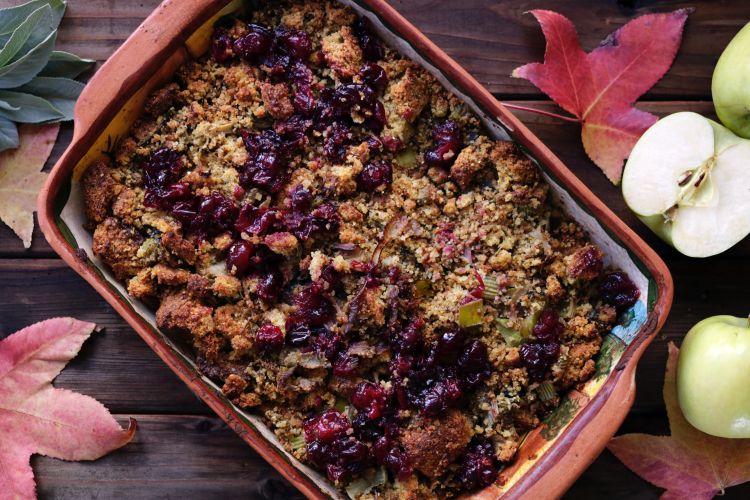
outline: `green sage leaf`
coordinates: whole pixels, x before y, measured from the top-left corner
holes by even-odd
[[[11,33],[27,18],[35,11],[41,7],[48,6],[52,9],[54,26],[59,25],[65,11],[66,3],[64,0],[33,0],[24,4],[4,9],[0,9],[0,34],[6,34]]]
[[[50,5],[46,5],[36,10],[17,27],[10,35],[0,51],[0,66],[4,65],[14,57],[22,49],[29,39],[32,33],[38,25],[45,17],[51,19],[52,15]]]
[[[45,99],[34,95],[23,93],[4,90],[0,90],[0,99],[6,102],[12,106],[21,108],[17,110],[10,110],[0,109],[0,116],[19,123],[40,123],[52,121],[57,121],[63,119],[64,115],[48,101]]]
[[[0,117],[0,152],[9,149],[16,149],[19,145],[19,139],[17,127],[12,121],[5,118]]]
[[[11,106],[10,104],[4,101],[0,101],[0,109],[12,111],[16,111],[20,109],[20,107]]]
[[[78,97],[85,86],[83,83],[71,79],[50,77],[36,77],[26,84],[16,89],[20,92],[40,97],[48,101],[55,108],[64,115],[58,120],[63,121],[72,120],[75,104]]]
[[[38,76],[70,78],[75,78],[93,66],[97,62],[93,60],[81,58],[73,54],[61,51],[53,51],[47,64]]]
[[[17,87],[26,83],[36,76],[46,65],[52,52],[56,39],[56,31],[53,31],[45,40],[21,57],[0,69],[0,89],[5,89]]]

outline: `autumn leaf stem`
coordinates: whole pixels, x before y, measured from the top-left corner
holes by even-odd
[[[530,112],[570,122],[578,123],[579,119],[543,110],[520,105],[508,103],[509,102],[501,102],[505,107],[517,110]]]

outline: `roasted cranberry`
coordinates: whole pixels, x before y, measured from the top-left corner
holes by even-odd
[[[388,78],[383,68],[379,65],[373,62],[367,62],[357,74],[357,75],[362,82],[368,85],[376,91],[381,92],[385,90],[388,84]]]
[[[317,285],[313,284],[304,288],[294,296],[293,302],[296,307],[295,316],[310,326],[321,326],[335,317],[335,308],[329,299],[321,293],[320,289]]]
[[[358,384],[351,397],[351,401],[355,408],[366,414],[368,418],[372,420],[380,417],[383,413],[387,400],[386,390],[381,386],[372,382],[364,381]]]
[[[493,445],[491,441],[485,438],[476,438],[467,448],[462,457],[459,475],[459,480],[462,486],[465,491],[471,491],[487,487],[497,481],[499,469]]]
[[[467,387],[471,388],[488,379],[491,374],[491,364],[488,357],[486,346],[480,340],[473,340],[465,349],[458,358],[458,365],[462,380]]]
[[[229,249],[226,260],[227,271],[234,275],[241,277],[247,273],[250,263],[250,259],[255,249],[254,245],[244,240],[239,240],[232,244],[232,245]]]
[[[290,144],[286,144],[279,134],[272,130],[266,130],[257,134],[243,129],[241,133],[248,155],[244,168],[240,173],[240,184],[244,187],[256,186],[274,193],[280,191],[287,180],[284,158],[290,151]]]
[[[393,447],[388,452],[384,460],[384,464],[392,474],[393,474],[400,480],[406,480],[413,472],[410,459],[406,453],[397,447]]]
[[[359,18],[355,25],[353,30],[359,41],[360,46],[362,50],[364,58],[369,61],[377,61],[383,58],[385,54],[385,49],[375,34],[373,34],[369,23],[365,18]]]
[[[372,161],[374,162],[367,163],[358,177],[358,183],[361,188],[368,192],[372,192],[383,186],[388,186],[392,184],[392,164],[388,161]]]
[[[556,360],[559,354],[560,348],[559,344],[555,342],[536,342],[530,343],[522,344],[519,349],[522,364],[526,367],[529,377],[533,381],[539,381],[543,380],[545,375],[548,370]]]
[[[457,405],[458,401],[463,397],[463,391],[458,381],[454,377],[450,377],[437,381],[433,385],[422,392],[416,405],[422,410],[425,415],[432,416],[436,416],[442,414],[448,409]]]
[[[390,368],[392,372],[399,376],[403,377],[408,375],[412,371],[415,361],[413,357],[409,355],[405,354],[397,353],[393,358],[390,363]]]
[[[274,33],[277,43],[282,46],[289,54],[292,57],[299,60],[304,60],[308,58],[312,52],[312,44],[308,35],[303,31],[293,29],[289,29],[282,26],[278,26]]]
[[[560,320],[558,313],[554,310],[548,308],[543,310],[539,317],[537,322],[533,328],[533,334],[536,340],[545,342],[552,341],[556,341],[564,334],[564,327]]]
[[[602,280],[599,286],[599,293],[603,301],[615,307],[619,313],[623,312],[635,304],[640,296],[640,291],[625,272],[613,272],[607,274]]]
[[[256,343],[261,350],[273,352],[280,350],[283,346],[284,342],[284,334],[280,328],[270,323],[265,323],[257,330],[255,338]]]
[[[232,46],[233,42],[231,37],[225,28],[217,28],[214,32],[211,42],[211,55],[214,60],[221,63],[229,60],[234,56]]]
[[[345,353],[340,353],[333,363],[333,374],[340,377],[350,378],[355,376],[358,372],[359,366],[359,358]]]
[[[189,185],[177,182],[185,169],[180,154],[168,148],[161,148],[155,151],[143,166],[144,184],[146,191],[144,198],[144,205],[154,208],[171,209],[175,203],[190,198]]]
[[[424,156],[426,164],[430,167],[438,167],[445,168],[450,167],[461,149],[462,140],[460,127],[454,122],[447,121],[442,124],[437,126],[433,131],[433,140],[434,144],[433,148],[427,151]]]
[[[267,302],[276,302],[283,288],[284,281],[282,273],[277,269],[269,267],[255,272],[257,278],[256,289],[256,294],[262,299]]]
[[[304,211],[309,209],[312,203],[312,195],[309,190],[301,186],[297,186],[299,187],[294,188],[290,194],[289,202],[292,210],[299,211]]]
[[[370,114],[365,123],[368,129],[375,132],[380,133],[384,129],[387,122],[387,118],[384,106],[381,101],[375,101],[369,114]]]
[[[350,427],[350,422],[344,415],[335,410],[328,410],[317,416],[306,420],[303,424],[303,428],[306,441],[310,442],[314,440],[324,443],[329,443],[338,437],[346,435],[347,431]]]
[[[300,113],[305,116],[309,116],[314,111],[316,102],[312,87],[312,71],[303,63],[298,61],[293,63],[288,72],[288,77],[295,87],[295,94],[293,102],[296,112]]]
[[[327,157],[334,160],[343,160],[346,152],[347,146],[351,143],[353,136],[350,128],[338,122],[332,125],[326,133],[323,145],[323,151],[326,156]]]
[[[247,26],[249,33],[235,40],[233,48],[235,53],[244,59],[251,60],[255,60],[259,57],[267,53],[271,47],[273,40],[273,34],[266,28],[255,24],[251,24]]]
[[[326,328],[319,329],[319,331],[313,342],[313,350],[322,354],[329,360],[336,361],[345,345],[343,340],[339,334],[331,331]]]
[[[312,234],[321,231],[336,231],[341,223],[336,208],[329,203],[324,203],[317,207],[309,214],[305,215],[299,212],[293,212],[284,215],[284,223],[288,230],[300,239],[304,241],[310,238]]]
[[[397,329],[391,333],[390,338],[391,347],[395,352],[404,354],[415,353],[422,343],[422,335],[421,331],[424,325],[424,320],[418,318]]]
[[[238,232],[259,235],[266,235],[273,226],[278,222],[280,218],[277,210],[268,208],[259,208],[247,203],[240,211],[236,222],[234,226]]]
[[[464,332],[459,327],[455,327],[444,332],[443,333],[438,340],[434,348],[434,359],[439,362],[444,363],[452,363],[462,351],[466,339]]]

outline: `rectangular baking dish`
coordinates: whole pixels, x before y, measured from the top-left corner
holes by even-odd
[[[642,353],[664,323],[671,304],[673,291],[671,276],[663,261],[595,196],[538,139],[471,76],[383,0],[342,0],[370,20],[375,30],[392,47],[426,68],[476,112],[494,138],[514,139],[540,167],[551,186],[556,204],[586,229],[607,256],[605,263],[626,270],[642,292],[640,301],[621,318],[621,323],[606,337],[597,364],[597,373],[581,390],[569,393],[541,427],[528,434],[513,464],[502,471],[499,482],[473,496],[477,498],[554,498],[560,496],[599,454],[627,414],[635,396],[635,367]],[[82,173],[91,162],[114,147],[140,113],[148,93],[169,81],[175,70],[184,62],[206,52],[213,24],[220,17],[243,8],[243,0],[166,0],[156,9],[91,79],[76,105],[74,133],[71,143],[54,168],[38,199],[38,216],[43,233],[56,252],[109,302],[163,360],[209,406],[254,449],[309,498],[338,498],[342,497],[323,476],[289,456],[258,417],[238,409],[223,396],[219,387],[199,373],[190,352],[156,328],[153,313],[129,295],[91,251],[91,235],[83,229],[84,215],[79,180]]]

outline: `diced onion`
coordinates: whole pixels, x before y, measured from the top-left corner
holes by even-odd
[[[557,396],[555,388],[551,382],[546,381],[541,383],[537,389],[538,395],[541,401],[546,403],[551,401]]]
[[[478,325],[482,323],[482,311],[483,301],[479,299],[460,306],[459,313],[458,323],[461,328],[467,328]]]

